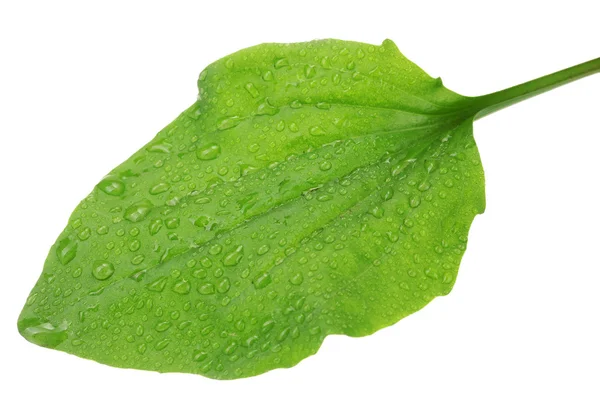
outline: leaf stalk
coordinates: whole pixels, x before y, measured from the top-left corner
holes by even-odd
[[[507,107],[524,100],[563,85],[596,73],[600,72],[600,58],[588,61],[536,79],[490,94],[474,98],[475,103],[472,109],[475,109],[475,119],[481,118],[499,110]]]

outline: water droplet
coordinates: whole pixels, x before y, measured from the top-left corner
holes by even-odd
[[[196,155],[198,159],[203,160],[213,160],[218,157],[221,152],[221,149],[219,145],[212,143],[213,144],[208,144],[196,150]]]
[[[172,144],[165,142],[165,140],[161,140],[163,141],[156,142],[150,145],[146,148],[147,151],[157,153],[162,153],[166,154],[170,153],[172,148]]]
[[[210,218],[208,216],[204,215],[200,215],[194,222],[194,225],[198,227],[205,228],[207,228],[210,222]]]
[[[198,288],[198,292],[203,295],[210,295],[215,293],[215,288],[213,284],[211,283],[207,283],[200,285]]]
[[[155,185],[150,189],[149,193],[152,195],[156,195],[160,194],[169,190],[170,186],[168,183],[167,183],[162,182]]]
[[[248,151],[252,152],[250,153],[255,153],[260,149],[260,145],[257,143],[252,143],[252,144],[248,146]]]
[[[289,66],[289,62],[288,62],[287,58],[276,58],[274,62],[274,68],[279,69],[284,67]]]
[[[381,193],[381,197],[384,201],[388,201],[389,200],[393,197],[394,193],[393,189],[390,187],[383,189]]]
[[[364,79],[364,76],[359,72],[357,71],[352,74],[352,79],[356,81],[359,81]]]
[[[410,207],[415,208],[419,206],[421,202],[421,200],[419,196],[412,196],[409,202]]]
[[[99,190],[109,195],[114,196],[119,196],[123,194],[125,190],[125,186],[122,181],[113,176],[107,176],[99,182],[97,186]]]
[[[201,362],[208,358],[208,354],[205,352],[200,350],[196,350],[193,354],[193,360],[196,362]]]
[[[171,327],[172,323],[168,321],[162,321],[164,322],[160,322],[156,325],[155,330],[159,332],[163,332],[167,330]]]
[[[226,266],[234,266],[238,264],[241,260],[243,256],[243,246],[241,245],[234,250],[228,254],[223,258],[223,264]]]
[[[46,321],[44,321],[37,317],[31,317],[29,318],[24,318],[19,320],[18,325],[20,332],[28,341],[44,347],[53,348],[57,347],[57,346],[68,338],[68,334],[67,330],[69,325],[66,320],[57,325]]]
[[[227,117],[222,119],[218,122],[217,127],[220,130],[225,130],[230,129],[238,125],[242,122],[242,118],[238,116],[230,116],[232,117]]]
[[[231,342],[224,350],[225,355],[229,355],[233,354],[237,347],[237,345],[235,342]]]
[[[272,281],[270,274],[266,273],[264,273],[253,280],[253,282],[256,289],[260,289],[264,288],[269,285]]]
[[[75,258],[77,251],[77,242],[67,237],[59,241],[58,245],[56,249],[56,254],[59,260],[62,265],[66,265]]]
[[[272,81],[274,78],[272,71],[268,70],[264,73],[263,72],[262,79],[265,81]]]
[[[257,98],[260,94],[258,90],[254,84],[252,83],[247,83],[245,86],[246,91],[254,98]]]
[[[151,283],[147,285],[147,289],[151,291],[159,292],[163,291],[166,285],[168,277],[163,276],[158,278]]]
[[[153,235],[157,234],[159,232],[163,225],[163,223],[161,219],[155,219],[150,223],[149,230],[150,234]]]
[[[449,272],[445,272],[442,279],[442,283],[443,283],[447,284],[452,282],[453,280],[453,275]]]
[[[287,327],[281,331],[277,337],[277,341],[280,342],[284,341],[286,339],[290,332],[290,327]]]
[[[164,224],[169,229],[173,229],[177,228],[180,224],[180,220],[178,217],[174,217],[166,220]]]
[[[99,280],[106,280],[111,277],[114,273],[115,269],[112,263],[104,261],[96,261],[93,266],[92,273],[95,278]]]
[[[138,250],[140,250],[139,249],[141,245],[140,241],[136,239],[130,242],[129,247],[130,251],[134,252]]]
[[[164,349],[169,345],[170,341],[169,339],[164,339],[159,341],[158,341],[155,346],[155,349],[159,351]]]
[[[138,222],[143,221],[150,212],[153,206],[149,200],[143,200],[135,203],[128,207],[125,211],[124,218],[132,222]]]
[[[184,279],[182,279],[177,282],[174,285],[172,289],[175,292],[182,295],[188,294],[190,292],[191,286],[188,280]]]
[[[306,78],[313,78],[316,74],[316,69],[314,65],[311,65],[307,64],[304,69],[304,74]]]
[[[266,98],[263,102],[259,104],[256,111],[256,115],[268,115],[272,116],[277,114],[280,110],[279,108],[275,106],[270,102],[268,98]]]
[[[332,166],[331,162],[327,161],[322,161],[319,166],[320,170],[325,171],[330,170]]]
[[[268,252],[270,248],[269,245],[265,244],[258,248],[257,253],[259,255],[263,255]]]
[[[321,127],[317,126],[313,126],[309,128],[309,133],[314,136],[321,136],[326,134],[326,133]]]
[[[225,278],[224,279],[220,281],[217,287],[218,292],[222,293],[226,293],[230,288],[230,283],[229,279]]]
[[[429,190],[431,185],[426,181],[424,181],[418,186],[418,190],[422,192]]]
[[[290,279],[290,283],[292,283],[294,285],[298,285],[302,284],[304,280],[303,275],[302,273],[298,273],[291,277]]]
[[[212,255],[217,255],[221,253],[223,246],[217,243],[216,243],[209,248],[209,253]]]
[[[78,234],[78,238],[83,241],[87,240],[91,235],[91,229],[87,227],[83,228]]]
[[[138,265],[141,263],[142,263],[145,258],[145,256],[143,255],[136,255],[131,261],[132,264],[134,265]]]
[[[385,210],[381,207],[377,206],[368,211],[373,216],[378,219],[381,219],[384,215]]]
[[[266,334],[272,330],[275,325],[275,324],[274,320],[268,320],[264,322],[262,326],[261,331],[264,334]]]
[[[399,239],[399,234],[395,232],[390,232],[392,231],[388,232],[387,231],[386,235],[390,241],[390,242],[394,243],[398,241]]]

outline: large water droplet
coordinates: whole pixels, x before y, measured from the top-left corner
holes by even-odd
[[[156,292],[162,292],[164,289],[166,285],[167,281],[168,278],[163,276],[158,278],[146,286],[148,290]]]
[[[253,282],[256,289],[260,289],[264,288],[269,285],[272,281],[270,274],[266,273],[264,273],[253,280]]]
[[[67,237],[59,241],[58,245],[56,249],[56,254],[61,264],[66,265],[75,258],[77,250],[77,242]]]
[[[265,81],[271,81],[274,79],[273,72],[269,70],[267,70],[264,74],[263,72],[262,79]]]
[[[264,244],[257,249],[257,253],[258,255],[262,255],[266,254],[269,250],[270,249],[269,245],[265,244]]]
[[[268,115],[272,116],[277,114],[280,110],[279,108],[275,106],[270,102],[268,98],[266,98],[263,102],[258,105],[256,112],[257,115]]]
[[[20,319],[18,323],[18,328],[21,335],[34,344],[49,348],[54,348],[64,341],[68,338],[67,328],[68,330],[68,324],[66,321],[62,321],[59,325],[55,325],[49,322],[44,321],[36,317]]]
[[[208,216],[204,215],[199,215],[194,222],[194,225],[198,227],[207,229],[210,223],[210,219]]]
[[[221,152],[221,149],[219,145],[212,143],[214,144],[209,144],[202,147],[196,150],[196,155],[198,159],[203,160],[212,160],[218,157]]]
[[[287,58],[277,58],[274,62],[274,66],[277,70],[278,69],[289,66],[289,62],[288,62]]]
[[[412,198],[411,196],[409,203],[410,207],[415,208],[419,206],[421,202],[421,200],[419,196],[413,196]]]
[[[211,283],[206,283],[199,286],[198,291],[201,295],[210,295],[215,293],[215,288],[213,284]]]
[[[302,273],[298,273],[291,277],[290,279],[290,283],[292,283],[294,285],[299,285],[303,283],[304,278]]]
[[[320,170],[325,171],[330,170],[332,166],[331,162],[327,161],[322,161],[319,166]]]
[[[150,212],[153,206],[149,200],[142,200],[135,203],[128,207],[125,211],[124,218],[132,222],[138,222],[143,221]]]
[[[218,122],[217,127],[220,130],[225,130],[230,129],[238,125],[242,120],[243,119],[238,116],[230,116],[232,117],[227,117],[222,119]]]
[[[314,127],[310,127],[309,131],[311,135],[316,136],[321,136],[326,134],[326,133],[321,127],[317,126],[312,126]]]
[[[383,208],[379,206],[376,206],[369,210],[369,213],[375,217],[376,218],[381,219],[384,215],[385,212]]]
[[[152,195],[157,195],[167,191],[170,187],[169,183],[162,182],[155,185],[150,189],[149,193]]]
[[[316,74],[316,69],[314,65],[309,65],[307,64],[304,69],[304,74],[306,78],[313,78]]]
[[[93,266],[92,273],[95,278],[102,281],[107,279],[111,277],[114,273],[115,269],[112,263],[105,261],[96,261]]]
[[[225,278],[218,284],[217,289],[220,293],[226,293],[230,288],[230,280],[226,278]]]
[[[223,259],[223,264],[226,266],[234,266],[238,264],[241,260],[243,256],[243,246],[241,245],[234,250],[226,255]]]
[[[189,293],[191,288],[189,281],[185,279],[182,279],[175,283],[173,287],[173,291],[179,294],[184,295]]]
[[[109,195],[114,196],[119,196],[123,194],[125,190],[125,184],[120,180],[113,176],[107,176],[99,182],[97,186],[99,190]]]
[[[258,90],[254,84],[252,83],[247,83],[245,86],[246,91],[254,98],[257,98],[260,94]]]

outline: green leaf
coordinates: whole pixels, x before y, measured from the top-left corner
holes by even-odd
[[[600,70],[598,59],[504,91],[476,98],[467,98],[450,91],[403,56],[390,40],[379,46],[331,40],[293,44],[265,44],[243,50],[211,64],[200,75],[198,101],[160,132],[157,137],[100,181],[76,209],[49,254],[41,276],[30,295],[17,323],[21,334],[31,342],[115,366],[159,371],[191,372],[222,380],[255,375],[275,368],[292,366],[317,351],[327,334],[365,336],[394,323],[452,289],[474,216],[485,211],[484,174],[472,131],[473,120],[522,99]]]

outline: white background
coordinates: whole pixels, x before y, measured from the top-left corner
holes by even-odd
[[[276,370],[255,378],[222,382],[198,376],[116,369],[33,345],[18,336],[15,320],[39,274],[46,254],[76,205],[105,173],[129,156],[196,99],[196,77],[207,64],[238,49],[264,42],[294,42],[329,37],[375,43],[391,37],[406,55],[434,77],[442,76],[447,87],[465,95],[485,94],[600,56],[597,2],[425,1],[400,2],[254,1],[199,1],[193,2],[107,2],[17,1],[0,3],[0,366],[0,417],[89,418],[294,417],[513,418],[600,418],[600,232],[598,183],[600,179],[599,74],[519,104],[476,122],[475,133],[486,173],[488,210],[474,221],[468,248],[453,292],[406,319],[367,338],[327,337],[319,353],[289,370]]]

